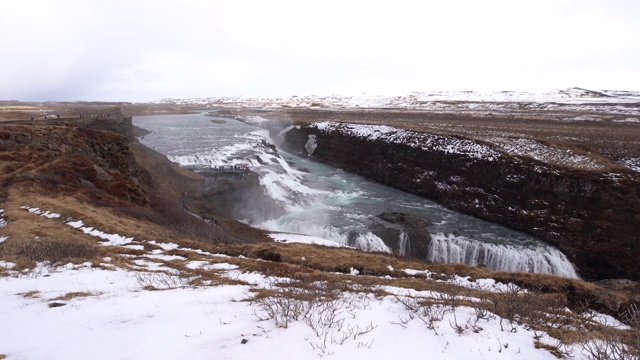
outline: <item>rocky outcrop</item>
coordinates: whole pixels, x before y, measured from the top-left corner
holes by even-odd
[[[529,233],[558,248],[576,265],[581,276],[590,279],[621,278],[640,279],[640,269],[636,262],[640,255],[640,176],[630,171],[614,175],[599,171],[580,170],[552,165],[523,156],[511,156],[495,150],[500,156],[489,158],[444,148],[432,149],[409,145],[411,138],[405,143],[391,142],[383,138],[368,138],[333,130],[322,130],[313,126],[295,126],[283,131],[283,124],[271,123],[272,137],[281,134],[280,145],[287,151],[308,157],[310,135],[315,136],[316,145],[313,151],[314,159],[370,178],[374,180],[436,201],[450,208]],[[439,136],[438,141],[463,142],[489,149],[496,149],[491,144],[455,136]]]
[[[431,237],[426,228],[432,223],[427,219],[408,214],[396,212],[386,213],[378,214],[373,220],[373,224],[371,228],[372,233],[384,240],[386,245],[390,247],[394,254],[412,257],[418,259],[426,259],[428,254]],[[398,239],[395,241],[390,241],[393,239]]]
[[[187,207],[191,210],[206,217],[215,216],[221,216],[233,219],[242,219],[254,223],[259,223],[276,218],[284,214],[284,210],[271,198],[265,194],[264,189],[259,182],[258,174],[248,171],[221,171],[213,169],[202,169],[196,172],[204,178],[204,184],[195,192],[189,195]]]
[[[20,182],[28,182],[37,184],[42,188],[53,193],[62,192],[85,192],[97,201],[130,201],[141,205],[148,203],[148,196],[142,185],[144,174],[138,166],[130,147],[130,140],[125,136],[108,131],[98,131],[84,127],[58,126],[11,125],[0,128],[0,152],[3,161],[0,173],[0,181],[4,187]]]

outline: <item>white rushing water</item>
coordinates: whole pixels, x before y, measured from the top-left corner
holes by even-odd
[[[323,238],[368,251],[394,252],[400,255],[408,255],[408,250],[415,240],[403,229],[392,232],[379,232],[381,226],[393,229],[396,225],[380,220],[376,215],[391,212],[407,214],[429,220],[433,224],[426,228],[433,238],[425,260],[446,263],[466,263],[472,265],[484,265],[495,270],[547,273],[577,278],[574,268],[564,255],[556,249],[528,235],[469,216],[451,211],[423,198],[375,183],[360,177],[314,161],[308,157],[302,158],[276,150],[265,130],[229,118],[224,124],[214,123],[202,114],[134,117],[134,124],[153,132],[141,139],[142,143],[166,155],[169,159],[182,165],[200,165],[215,166],[247,164],[260,176],[260,183],[266,192],[283,210],[265,220],[240,219],[255,226],[273,231],[297,233]]]

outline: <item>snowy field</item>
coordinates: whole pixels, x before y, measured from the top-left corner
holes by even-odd
[[[457,289],[458,293],[414,290],[390,285],[367,287],[354,282],[350,291],[342,291],[324,282],[304,283],[243,270],[236,262],[250,260],[181,247],[177,244],[134,239],[107,233],[84,225],[81,220],[61,219],[60,215],[24,205],[24,210],[52,221],[62,221],[82,232],[93,236],[103,245],[123,252],[117,258],[105,257],[100,264],[90,264],[53,266],[42,263],[33,269],[17,272],[12,263],[0,260],[0,316],[3,326],[0,332],[0,354],[9,359],[257,359],[309,359],[323,357],[334,359],[409,359],[417,355],[445,359],[557,359],[551,352],[574,359],[588,359],[583,345],[564,346],[548,334],[522,322],[505,319],[474,305],[487,300],[481,296],[462,295],[460,288],[484,293],[527,294],[513,285],[498,283],[489,279],[470,280],[466,278],[454,277],[439,281],[443,288]],[[590,323],[623,329],[623,325],[610,317],[592,313],[587,316]],[[321,244],[322,240],[285,234],[273,234],[277,241]],[[403,274],[429,279],[439,274],[402,268]],[[347,283],[359,276],[356,270],[349,275],[342,275]],[[204,273],[213,275],[201,281],[193,281]]]
[[[278,97],[243,96],[211,98],[163,99],[157,102],[185,106],[198,106],[203,107],[217,105],[229,107],[264,109],[297,108],[334,109],[362,108],[377,109],[399,109],[429,111],[444,113],[467,113],[471,114],[510,113],[545,111],[552,113],[576,112],[572,114],[566,114],[562,117],[571,121],[599,121],[602,114],[614,114],[619,116],[617,121],[640,122],[640,112],[636,107],[627,105],[640,102],[640,92],[600,90],[596,91],[578,88],[569,88],[555,91],[540,92],[495,91],[491,92],[463,91],[437,91],[379,94],[335,95],[302,95]]]

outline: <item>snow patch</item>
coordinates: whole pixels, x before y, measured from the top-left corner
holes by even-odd
[[[537,141],[528,139],[520,138],[515,139],[511,138],[502,138],[501,137],[488,139],[493,143],[497,145],[505,152],[512,155],[530,158],[547,163],[576,167],[588,170],[601,170],[606,168],[606,164],[598,162],[596,159],[586,156],[576,154],[569,149],[558,148],[545,145]]]
[[[640,172],[640,158],[624,158],[618,161],[623,165],[636,172]]]
[[[2,267],[9,270],[13,269],[16,265],[15,263],[9,262],[2,260],[0,260],[0,267]]]
[[[24,209],[31,213],[51,219],[59,218],[62,216],[59,214],[48,211],[44,211],[36,207],[34,208],[24,205],[26,206],[21,206],[21,209]]]
[[[153,241],[148,241],[149,244],[155,245],[161,248],[166,251],[173,250],[179,248],[179,245],[174,243],[169,243],[159,242],[152,240]]]
[[[381,140],[387,142],[406,145],[428,151],[442,152],[448,154],[455,154],[467,156],[476,159],[481,159],[491,161],[495,161],[504,156],[490,146],[477,141],[455,137],[448,137],[419,132],[383,125],[369,125],[351,124],[326,121],[312,124],[310,127],[314,127],[323,132],[329,133],[336,132],[365,139],[372,141]]]

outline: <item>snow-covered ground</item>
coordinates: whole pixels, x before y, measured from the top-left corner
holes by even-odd
[[[527,325],[508,321],[490,313],[481,313],[471,304],[487,300],[435,291],[419,291],[393,286],[365,287],[354,285],[353,291],[333,291],[326,282],[295,287],[296,281],[242,270],[235,262],[241,259],[182,247],[177,244],[132,239],[124,244],[110,240],[124,237],[94,229],[87,231],[80,220],[61,219],[53,213],[25,206],[25,210],[53,221],[63,221],[116,249],[147,249],[137,256],[122,253],[120,261],[106,256],[99,267],[90,263],[56,266],[40,263],[36,268],[18,272],[12,263],[0,260],[0,271],[4,270],[5,276],[0,278],[0,316],[3,325],[0,331],[0,354],[10,359],[253,359],[308,359],[320,357],[335,359],[407,359],[419,356],[447,359],[556,359],[542,344],[572,354],[572,359],[588,359],[580,346],[564,346],[542,331],[535,332]],[[485,279],[471,281],[467,278],[453,277],[439,282],[443,285],[502,293],[513,292],[516,286]],[[318,243],[314,239],[274,233],[274,238],[289,242]],[[621,328],[621,324],[608,316],[594,315],[591,321]],[[410,269],[400,269],[405,275],[429,278],[438,274]],[[194,281],[202,271],[214,274],[218,280]],[[271,297],[255,297],[256,292],[271,290]],[[427,299],[439,302],[427,308],[419,303]],[[122,259],[131,260],[128,266],[123,266]],[[171,254],[178,249],[183,255]],[[357,276],[357,271],[344,277]]]
[[[562,118],[566,120],[581,121],[594,121],[601,120],[603,114],[618,115],[614,121],[636,122],[640,121],[640,110],[637,105],[640,101],[640,92],[604,90],[596,91],[578,88],[569,88],[561,90],[535,93],[531,92],[502,91],[488,92],[462,91],[438,91],[389,94],[329,95],[302,95],[278,97],[260,97],[244,96],[211,98],[163,99],[157,102],[186,106],[220,106],[244,108],[277,109],[285,107],[321,109],[376,108],[385,108],[419,110],[447,113],[506,114],[543,111],[550,113],[563,113]],[[567,115],[566,112],[580,112],[572,115]]]

